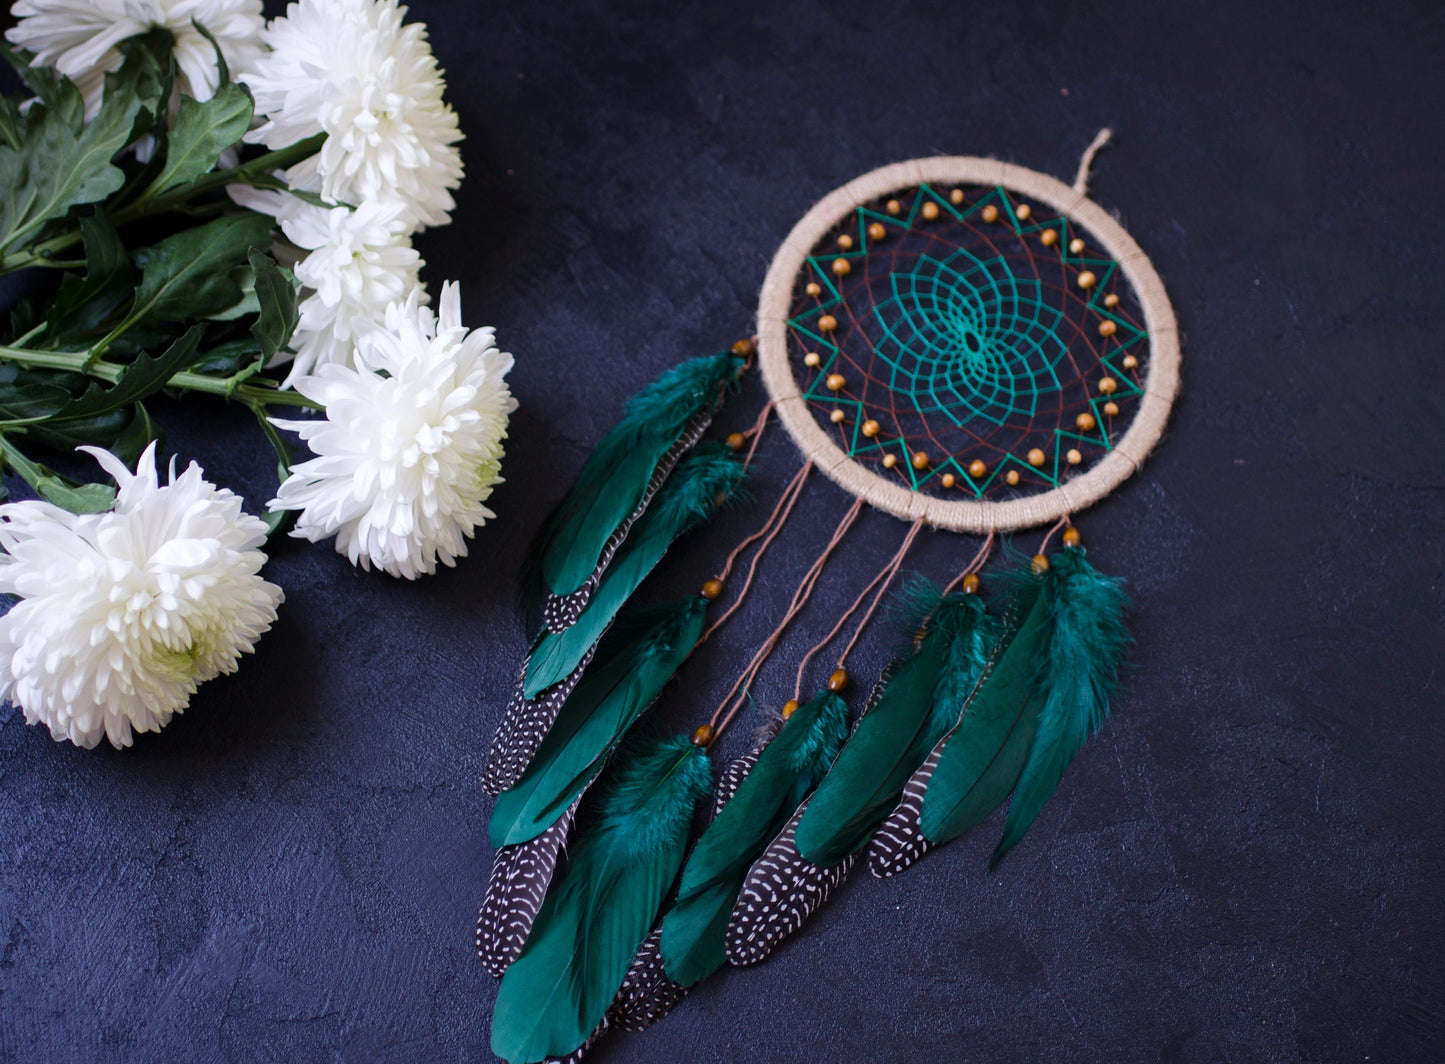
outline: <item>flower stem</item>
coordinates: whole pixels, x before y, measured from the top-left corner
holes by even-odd
[[[244,370],[229,377],[219,377],[187,371],[176,372],[167,380],[167,387],[216,395],[228,399],[236,399],[254,408],[276,405],[323,410],[323,405],[294,391],[284,391],[265,381],[250,382],[253,373]],[[9,361],[28,366],[82,373],[111,384],[117,383],[129,367],[97,358],[94,351],[63,352],[59,351],[42,351],[13,347],[0,347],[0,361]]]

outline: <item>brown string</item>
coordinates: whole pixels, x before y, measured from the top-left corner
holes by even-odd
[[[996,537],[996,532],[990,531],[973,559],[944,589],[943,594],[947,595],[969,575],[978,571],[986,561]]]
[[[789,624],[805,606],[829,557],[855,521],[864,503],[860,497],[852,505],[842,519],[817,559],[805,574],[786,613],[772,634],[764,641],[714,713],[710,723],[713,743],[729,725],[746,700],[752,683]]]
[[[1038,553],[1041,555],[1046,553],[1049,543],[1054,535],[1061,529],[1070,523],[1069,515],[1065,514],[1052,526],[1046,534],[1040,546]]]
[[[795,681],[794,699],[801,699],[803,679],[806,668],[815,655],[832,641],[851,617],[860,607],[870,592],[878,589],[873,600],[838,660],[836,668],[841,669],[864,629],[876,611],[886,590],[901,566],[905,556],[923,525],[921,518],[912,525],[899,548],[892,557],[864,588],[820,642],[808,650],[800,662]]]
[[[701,645],[738,610],[749,590],[761,559],[782,528],[801,494],[806,478],[812,467],[811,461],[806,461],[785,488],[771,514],[759,530],[746,538],[732,551],[717,579],[722,583],[726,582],[737,559],[747,547],[761,538],[766,537],[751,561],[747,576],[741,589],[729,607],[704,633],[697,645]]]
[[[769,400],[763,407],[752,428],[744,433],[744,437],[751,437],[752,442],[743,463],[744,468],[748,467],[753,459],[761,439],[766,425],[773,409],[773,401]]]

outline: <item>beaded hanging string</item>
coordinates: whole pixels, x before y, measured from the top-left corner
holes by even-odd
[[[558,571],[593,573],[581,590],[552,589],[569,604],[531,652],[557,685],[526,687],[505,751],[536,749],[536,760],[498,802],[491,833],[499,845],[478,931],[478,951],[502,980],[492,1047],[513,1064],[577,1058],[608,1028],[639,1029],[666,1013],[694,983],[721,966],[755,964],[800,927],[859,862],[888,877],[1009,805],[994,864],[1023,838],[1080,748],[1105,719],[1127,636],[1120,582],[1093,569],[1072,518],[1133,475],[1161,436],[1178,386],[1180,353],[1174,310],[1150,261],[1115,218],[1087,197],[1091,165],[1113,135],[1102,129],[1084,152],[1072,184],[991,158],[921,158],[871,171],[818,200],[781,243],[761,287],[756,336],[662,378],[636,401],[649,411],[627,425],[660,459],[633,469],[612,437],[607,461],[637,493],[624,504],[584,484],[563,505],[571,523],[587,527],[586,556]],[[817,469],[854,497],[779,616],[708,719],[692,733],[626,751],[622,738],[691,653],[741,610],[769,553]],[[687,833],[716,744],[752,697],[759,678],[867,505],[903,520],[898,546],[798,662],[791,697],[717,779],[713,821],[687,857]],[[672,536],[716,508],[755,460],[775,419],[803,454],[762,525],[736,545],[695,597],[619,616],[617,612]],[[982,536],[968,563],[941,588],[915,581],[903,598],[913,638],[890,662],[862,706],[846,706],[847,665],[925,528]],[[747,429],[692,449],[729,383],[756,362],[769,397]],[[1046,527],[1030,565],[985,589],[982,575],[1004,534]],[[804,703],[808,669],[852,626],[825,687]],[[727,608],[707,624],[704,617],[750,550],[746,574]],[[538,1015],[535,1002],[561,988],[576,998]],[[557,866],[577,821],[582,827],[565,874]],[[597,813],[583,795],[600,778]],[[608,550],[594,563],[595,544],[609,531]],[[667,438],[647,436],[654,416]]]

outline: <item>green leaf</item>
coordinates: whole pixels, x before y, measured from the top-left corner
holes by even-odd
[[[260,306],[259,318],[251,327],[251,333],[260,345],[263,354],[268,361],[287,345],[298,323],[297,292],[293,280],[267,255],[253,246],[247,253],[255,278],[255,294]]]
[[[0,385],[0,418],[9,423],[41,420],[54,415],[74,398],[66,388],[56,385],[37,383]]]
[[[224,216],[198,227],[178,233],[145,250],[142,279],[128,323],[147,321],[184,321],[221,311],[237,302],[242,296],[241,286],[231,277],[231,271],[244,264],[249,247],[265,242],[271,227],[270,219],[252,212]]]
[[[237,83],[227,83],[209,101],[201,102],[187,96],[182,97],[174,124],[169,135],[164,168],[147,191],[148,196],[162,193],[186,184],[212,170],[224,150],[238,143],[249,127],[253,112],[253,101],[245,88]]]
[[[7,440],[0,436],[0,457],[46,501],[76,514],[103,512],[111,508],[117,492],[110,484],[76,482],[60,475],[40,464],[30,460]]]
[[[263,432],[277,456],[278,483],[284,483],[290,473],[290,467],[294,459],[294,454],[290,444],[270,421],[264,407],[258,405],[251,407]],[[282,531],[295,517],[294,511],[283,511],[265,513],[261,518],[266,525],[268,538]]]
[[[231,77],[228,65],[221,47],[213,34],[203,25],[193,17],[191,21],[191,26],[210,43],[213,49],[218,69],[220,87],[224,88],[231,84]]]
[[[257,371],[263,367],[262,352],[256,340],[250,336],[236,338],[217,345],[201,353],[190,368],[195,372],[210,376],[229,377],[254,366]]]
[[[146,447],[152,442],[163,439],[163,432],[150,416],[143,403],[137,402],[127,425],[108,448],[128,467],[134,467]]]
[[[24,430],[27,438],[61,451],[70,451],[81,445],[94,445],[113,450],[117,440],[133,422],[132,412],[123,408],[100,413],[87,418],[41,422],[29,426]]]
[[[19,150],[22,145],[21,131],[22,121],[14,98],[6,96],[0,96],[0,135],[11,149]]]
[[[4,43],[0,43],[0,52],[15,70],[44,107],[58,116],[71,131],[79,135],[84,123],[84,100],[77,86],[71,81],[48,67],[36,66],[31,63],[31,53],[15,49]]]
[[[136,271],[120,238],[102,210],[82,218],[80,224],[86,256],[86,275],[82,278],[67,274],[47,316],[47,339],[63,342],[98,330],[106,319],[121,307],[133,291]]]
[[[157,27],[144,35],[129,38],[116,46],[125,58],[121,69],[106,75],[106,97],[121,93],[133,95],[140,103],[130,139],[134,141],[149,133],[157,139],[154,157],[131,181],[132,188],[148,187],[150,177],[158,172],[163,158],[170,115],[169,109],[174,79],[174,65],[171,60],[174,38],[170,31]]]

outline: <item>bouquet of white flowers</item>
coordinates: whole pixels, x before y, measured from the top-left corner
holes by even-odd
[[[0,621],[0,693],[58,738],[93,747],[103,734],[119,747],[183,709],[198,683],[234,668],[274,619],[282,590],[260,577],[265,539],[295,517],[294,535],[334,543],[353,563],[412,579],[463,556],[498,477],[512,400],[505,381],[512,359],[497,348],[492,330],[463,327],[457,285],[445,284],[433,314],[412,239],[421,228],[448,223],[461,173],[458,124],[424,31],[394,0],[299,0],[268,25],[258,0],[17,0],[3,52],[29,91],[0,102],[0,274],[26,270],[42,279],[13,309],[0,351],[0,467],[19,476],[38,498],[0,504],[0,592],[18,600]],[[280,485],[264,518],[243,513],[239,497],[208,482],[194,463],[162,486],[154,458],[160,431],[145,404],[160,391],[247,407],[280,461]],[[37,448],[87,449],[115,484],[65,478],[41,463]],[[299,434],[314,456],[298,461],[289,433]]]

